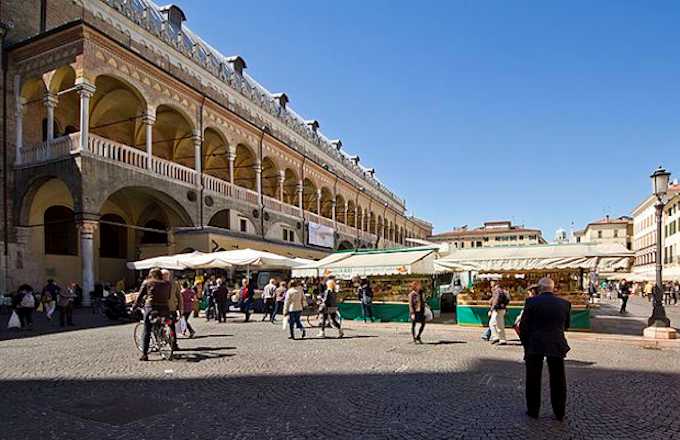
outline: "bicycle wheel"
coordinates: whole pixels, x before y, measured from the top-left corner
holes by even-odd
[[[159,329],[156,339],[158,345],[158,349],[159,353],[163,359],[168,360],[172,360],[174,347],[174,341],[170,329],[167,325],[165,325]]]
[[[143,343],[144,323],[142,322],[138,322],[135,326],[133,333],[133,337],[135,345],[141,353],[142,351],[143,353]]]

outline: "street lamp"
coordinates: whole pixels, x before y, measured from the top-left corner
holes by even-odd
[[[663,304],[662,265],[662,233],[663,211],[665,203],[665,198],[667,194],[669,185],[670,173],[660,166],[650,177],[652,181],[652,190],[657,199],[657,203],[655,204],[657,225],[656,248],[656,284],[653,295],[653,305],[652,314],[648,320],[649,327],[670,327],[670,321],[667,316]]]

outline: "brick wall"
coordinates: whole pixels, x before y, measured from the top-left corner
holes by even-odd
[[[5,43],[7,45],[12,45],[19,42],[37,35],[40,31],[41,6],[42,0],[2,0],[0,10],[0,20],[12,24],[13,28],[8,34]],[[82,14],[82,6],[78,6],[74,0],[46,0],[46,30],[52,29],[68,22],[76,20],[80,18]]]

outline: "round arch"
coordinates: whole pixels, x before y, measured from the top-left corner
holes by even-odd
[[[305,178],[303,182],[303,206],[304,210],[318,214],[318,207],[317,202],[318,198],[317,187],[315,183],[309,178]]]
[[[355,208],[356,206],[354,201],[348,198],[347,205],[346,225],[353,227],[356,227],[356,215]]]
[[[195,151],[193,138],[194,130],[191,120],[183,111],[173,106],[163,104],[156,107],[156,120],[153,126],[152,141],[153,139],[153,155],[168,160],[175,162],[190,168],[195,168]]]
[[[327,218],[332,218],[333,204],[333,195],[331,191],[328,187],[321,187],[321,210],[320,215]]]
[[[234,183],[237,185],[248,189],[254,191],[256,190],[256,174],[255,170],[256,162],[256,156],[251,148],[243,144],[238,144],[236,150],[236,156],[234,164]]]
[[[208,127],[204,130],[203,141],[203,160],[202,165],[204,173],[221,179],[226,181],[230,181],[228,161],[228,143],[226,139],[220,131],[212,127]]]
[[[208,226],[210,226],[225,229],[230,229],[230,217],[231,213],[229,209],[224,209],[215,213],[210,219]]]
[[[269,157],[265,157],[261,162],[262,170],[261,178],[262,180],[262,191],[264,195],[274,198],[278,198],[279,194],[279,182],[280,176],[279,169],[275,162]]]
[[[349,250],[354,249],[354,245],[350,242],[346,240],[344,240],[340,242],[337,249],[340,250]]]
[[[284,203],[291,204],[289,205],[297,206],[299,202],[298,197],[298,191],[299,179],[297,174],[294,170],[290,168],[286,168],[284,172],[284,186],[283,188],[284,192],[283,199]]]
[[[376,218],[375,213],[371,211],[368,216],[369,220],[369,231],[372,235],[377,233],[376,222]]]
[[[336,194],[336,221],[343,224],[347,224],[346,212],[345,207],[346,209],[346,202],[344,198],[341,194]]]
[[[47,91],[45,84],[42,78],[30,78],[23,82],[21,89],[21,97],[24,104],[24,110],[22,124],[22,141],[25,146],[38,144],[42,142],[46,139],[46,131],[43,125],[46,120],[46,113],[44,101]]]
[[[95,82],[96,90],[90,101],[90,133],[127,145],[143,149],[145,144],[145,132],[142,119],[147,107],[146,101],[140,92],[126,81],[116,76],[101,75],[96,77]]]

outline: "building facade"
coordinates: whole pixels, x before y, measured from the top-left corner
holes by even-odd
[[[650,271],[654,269],[656,263],[657,237],[656,199],[654,196],[650,196],[633,210],[633,249],[635,253],[635,269],[639,271]],[[674,184],[669,187],[668,200],[664,207],[662,222],[662,261],[665,266],[680,266],[680,259],[678,255],[680,240],[680,185]]]
[[[3,38],[3,148],[4,218],[2,224],[2,290],[11,289],[24,282],[40,285],[48,276],[62,283],[78,281],[88,293],[96,281],[113,281],[128,277],[124,262],[163,254],[195,250],[208,251],[249,247],[313,259],[336,249],[408,245],[408,238],[424,238],[432,233],[431,223],[406,215],[405,203],[375,178],[375,170],[363,167],[358,156],[347,155],[340,140],[330,140],[323,135],[316,120],[305,120],[294,112],[285,93],[270,93],[246,73],[246,61],[239,56],[224,57],[185,26],[185,14],[176,6],[159,7],[147,0],[4,0],[0,13],[0,28]]]
[[[522,226],[512,225],[511,221],[493,221],[491,222],[485,222],[483,226],[470,229],[466,226],[447,232],[430,236],[427,240],[438,243],[448,243],[450,249],[459,249],[485,247],[516,246],[546,244],[541,232],[539,229],[529,229]]]
[[[577,243],[615,243],[620,244],[630,250],[634,249],[633,248],[634,222],[632,217],[624,216],[613,218],[607,215],[605,218],[589,223],[583,230],[575,231],[574,236]]]

